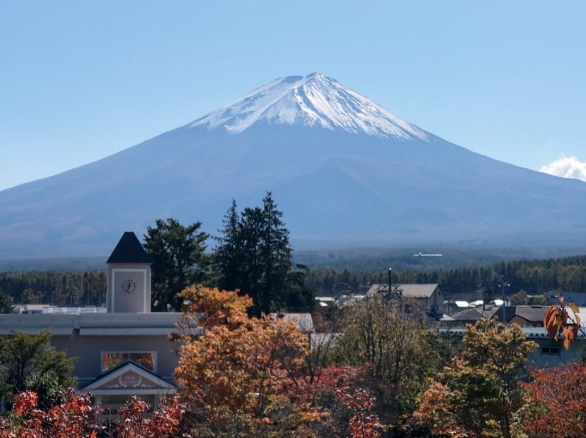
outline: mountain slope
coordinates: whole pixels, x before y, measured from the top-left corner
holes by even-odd
[[[586,183],[562,179],[495,161],[450,143],[400,119],[368,99],[319,74],[278,79],[258,89],[233,104],[186,125],[104,159],[55,176],[0,192],[0,256],[87,255],[108,253],[123,231],[133,230],[140,234],[158,218],[173,216],[184,222],[202,221],[206,230],[214,233],[233,197],[241,207],[259,205],[266,190],[273,190],[295,243],[313,246],[475,242],[513,245],[520,244],[576,243],[585,237],[575,232],[586,225]]]

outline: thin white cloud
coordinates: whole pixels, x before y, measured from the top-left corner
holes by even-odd
[[[549,164],[543,166],[539,171],[545,173],[560,177],[577,179],[586,182],[586,163],[580,161],[574,156],[567,157],[561,154],[561,157]]]

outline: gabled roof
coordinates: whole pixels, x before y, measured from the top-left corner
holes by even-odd
[[[140,243],[134,232],[125,232],[107,261],[107,264],[114,263],[150,263],[150,260],[143,247]]]
[[[402,290],[402,296],[413,298],[428,298],[432,296],[435,290],[439,287],[437,283],[435,284],[396,284],[392,286]],[[372,297],[379,293],[388,292],[388,284],[375,284],[371,286],[366,295],[368,297]]]
[[[516,315],[528,321],[535,322],[542,322],[544,317],[545,313],[549,307],[547,306],[516,306]]]
[[[93,394],[97,391],[113,389],[135,391],[139,389],[144,390],[165,390],[174,391],[176,387],[162,379],[154,373],[146,368],[130,360],[126,360],[118,365],[103,373],[82,389],[87,390],[91,390]]]
[[[466,321],[464,322],[477,321],[482,319],[486,319],[482,312],[475,308],[471,308],[464,310],[455,314],[451,315],[454,321]]]
[[[499,306],[499,310],[494,313],[494,315],[497,319],[499,322],[503,322],[508,323],[513,317],[517,315],[517,313],[516,306],[505,306],[505,310],[504,321],[503,318],[503,310],[502,306]]]

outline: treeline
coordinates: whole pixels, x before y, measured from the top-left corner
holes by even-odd
[[[586,292],[586,256],[574,256],[557,259],[503,262],[487,267],[460,268],[448,270],[437,269],[393,271],[393,282],[402,283],[438,283],[447,294],[465,294],[475,292],[487,292],[496,291],[498,284],[510,283],[509,292],[514,293],[525,289],[530,295],[551,291]],[[371,284],[388,283],[388,271],[359,272],[327,270],[311,270],[307,277],[307,285],[314,288],[317,295],[336,295],[344,293],[363,293]]]
[[[13,303],[28,304],[85,305],[100,305],[106,301],[106,271],[93,270],[88,272],[36,272],[0,273],[0,291],[12,298]]]
[[[447,270],[433,269],[421,270],[393,271],[393,281],[399,283],[438,283],[447,294],[464,294],[476,292],[497,292],[496,285],[502,282],[510,283],[509,293],[515,293],[523,289],[531,295],[551,291],[586,292],[586,256],[575,256],[557,259],[505,262],[488,267],[462,268]],[[0,290],[10,296],[15,303],[53,303],[59,305],[71,304],[76,305],[99,305],[105,302],[106,292],[106,271],[93,270],[88,272],[36,272],[0,273]],[[305,290],[313,289],[315,294],[333,296],[352,293],[364,293],[371,284],[388,283],[388,271],[359,272],[313,269],[305,272]],[[209,283],[222,283],[229,278],[208,278]],[[300,284],[298,277],[295,283]]]

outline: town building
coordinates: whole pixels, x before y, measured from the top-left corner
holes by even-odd
[[[178,352],[180,345],[169,340],[169,334],[179,331],[180,313],[151,313],[151,275],[149,259],[134,233],[125,232],[106,263],[108,274],[106,307],[87,309],[63,308],[59,310],[53,306],[37,306],[19,310],[19,314],[0,315],[0,335],[11,335],[16,330],[31,334],[46,330],[50,331],[52,345],[58,350],[66,351],[67,356],[76,358],[73,374],[77,378],[79,390],[89,389],[104,408],[114,410],[121,406],[132,395],[139,395],[146,401],[156,406],[160,397],[175,393],[176,385],[173,375],[179,359]]]
[[[392,284],[392,292],[398,291],[402,297],[410,298],[416,301],[426,313],[440,316],[444,314],[444,302],[445,296],[438,284]],[[378,294],[384,294],[389,292],[389,285],[385,284],[373,284],[366,294],[366,297],[372,297]]]

